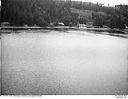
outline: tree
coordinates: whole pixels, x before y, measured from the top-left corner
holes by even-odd
[[[86,24],[87,23],[87,19],[83,17],[82,16],[79,20],[79,23],[82,24]]]
[[[36,7],[36,8],[33,13],[34,23],[35,24],[39,26],[48,26],[49,22],[50,24],[50,19],[46,12],[39,7]]]
[[[65,25],[69,26],[69,25],[72,21],[73,19],[71,15],[66,15],[68,16],[64,16],[62,19],[62,21]]]
[[[124,29],[125,27],[123,16],[119,16],[116,15],[112,16],[110,23],[110,27],[113,28],[115,28]]]
[[[94,25],[101,27],[103,27],[103,25],[108,25],[112,28],[124,28],[124,24],[128,25],[128,5],[119,5],[115,7],[105,7],[98,4],[78,2],[74,2],[70,0],[66,1],[62,0],[58,1],[59,0],[4,0],[2,1],[1,14],[1,21],[5,22],[9,22],[12,24],[10,25],[21,26],[27,24],[31,26],[35,24],[39,25],[40,26],[49,26],[47,25],[51,23],[49,22],[53,22],[53,23],[58,21],[59,22],[61,21],[65,23],[65,25],[73,24],[77,25],[78,22],[84,24],[88,21],[94,21]],[[88,18],[84,18],[83,14],[85,10],[88,10],[89,13],[92,13],[92,17]],[[78,9],[78,13],[72,13],[70,8]],[[79,20],[78,16],[83,16]],[[78,14],[81,13],[83,13],[82,14]],[[81,12],[79,11],[82,10]],[[100,11],[100,15],[99,13]]]
[[[95,18],[93,25],[95,26],[102,27],[103,27],[104,24],[105,26],[105,18],[103,16],[99,15]]]

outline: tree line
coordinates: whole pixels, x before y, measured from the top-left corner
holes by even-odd
[[[68,0],[64,1],[64,0],[24,0],[4,0],[2,1],[1,14],[1,21],[4,22],[9,22],[11,25],[16,26],[22,26],[26,24],[30,26],[36,25],[41,26],[47,26],[51,23],[57,24],[58,22],[62,22],[66,25],[68,26],[72,25],[76,26],[79,23],[85,23],[89,21],[93,21],[93,25],[95,26],[102,27],[105,25],[111,28],[117,28],[124,29],[126,24],[128,27],[128,5],[118,5],[114,7],[106,7],[102,5],[97,3],[97,4],[90,3],[76,2]],[[79,18],[79,14],[75,13],[72,13],[70,8],[73,8],[81,10],[87,10],[95,12],[96,13],[92,13],[92,18],[88,20],[85,18]]]

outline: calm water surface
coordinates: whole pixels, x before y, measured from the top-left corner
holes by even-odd
[[[25,94],[30,95],[39,94],[128,94],[128,39],[124,38],[117,37],[105,35],[95,34],[89,33],[82,31],[70,31],[64,32],[54,31],[50,31],[46,33],[35,33],[37,32],[29,33],[24,32],[17,34],[14,33],[10,34],[2,34],[2,94],[10,94],[21,95]]]

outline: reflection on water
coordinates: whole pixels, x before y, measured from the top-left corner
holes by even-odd
[[[43,33],[31,33],[9,34],[3,34],[2,37],[2,94],[32,94],[30,95],[39,94],[128,94],[128,64],[127,60],[128,52],[127,53],[128,47],[128,39],[121,38],[108,36],[107,35],[91,34],[86,32],[78,31],[68,31],[68,33],[59,32],[55,31],[50,31],[52,32],[41,34]],[[79,33],[83,33],[86,35],[76,35]]]

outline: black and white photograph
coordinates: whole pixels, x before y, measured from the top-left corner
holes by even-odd
[[[95,95],[121,95],[128,96],[128,0],[0,0],[0,57],[0,95],[4,96],[11,95],[19,95],[23,96],[28,95]]]

